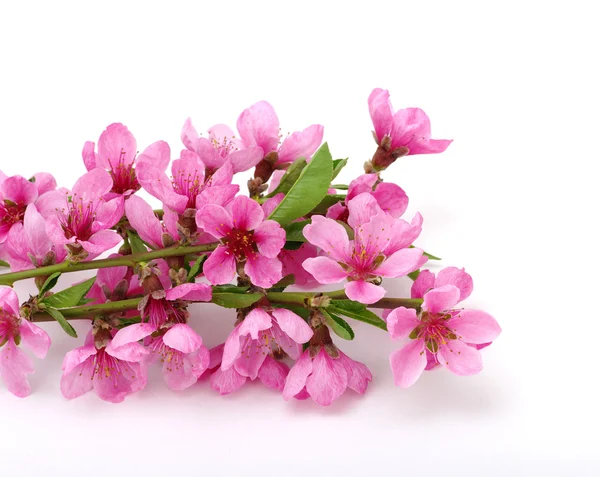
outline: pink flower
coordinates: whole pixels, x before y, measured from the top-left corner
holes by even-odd
[[[354,240],[349,240],[346,230],[342,225],[331,219],[320,216],[312,216],[312,223],[306,226],[303,232],[308,241],[321,249],[327,255],[306,259],[302,265],[321,284],[339,283],[346,279],[350,280],[345,286],[346,293],[349,298],[365,304],[373,304],[385,295],[385,289],[376,284],[384,277],[397,277],[404,276],[420,267],[424,263],[423,250],[416,248],[407,248],[420,233],[421,219],[418,213],[411,225],[400,219],[395,219],[381,210],[372,195],[363,192],[349,202],[349,224],[354,229]]]
[[[88,293],[87,298],[94,300],[95,303],[104,303],[110,301],[117,301],[141,295],[143,291],[140,285],[138,275],[134,274],[131,267],[122,266],[117,267],[103,268],[98,270],[95,282]],[[122,255],[116,254],[112,254],[109,258],[119,257]],[[133,316],[137,314],[135,310],[131,310],[129,313]]]
[[[88,171],[98,167],[108,171],[113,180],[113,184],[108,199],[118,195],[128,196],[141,188],[136,176],[136,165],[143,163],[148,163],[164,172],[170,161],[170,149],[167,143],[163,141],[157,141],[146,148],[142,154],[136,157],[137,151],[137,142],[127,127],[120,123],[113,123],[107,127],[100,137],[98,143],[98,152],[94,152],[95,144],[90,141],[85,143],[82,153],[84,163]]]
[[[390,362],[396,386],[408,387],[415,383],[418,378],[425,369],[431,369],[437,362],[459,376],[475,375],[483,369],[482,360],[478,348],[496,339],[501,332],[501,328],[493,317],[483,311],[453,308],[461,301],[469,295],[472,289],[472,278],[462,270],[451,267],[441,271],[437,279],[430,273],[421,272],[425,275],[420,284],[415,281],[413,297],[424,291],[422,310],[418,315],[416,310],[402,307],[394,309],[387,317],[388,330],[393,339],[411,338],[408,344],[391,355]]]
[[[304,269],[303,264],[304,261],[309,258],[313,258],[318,256],[318,252],[316,247],[309,243],[305,243],[295,250],[287,250],[282,248],[278,257],[282,264],[282,274],[284,277],[291,274],[294,276],[294,285],[303,288],[309,288],[317,286],[319,284],[310,273]]]
[[[120,243],[121,237],[115,231],[110,230],[121,218],[123,214],[123,198],[120,196],[107,201],[103,197],[111,190],[113,182],[108,172],[102,169],[93,169],[85,174],[76,182],[70,195],[60,191],[50,192],[47,198],[48,202],[56,207],[56,213],[48,218],[47,225],[47,234],[56,245],[64,245],[73,253],[83,249],[83,256],[90,260]]]
[[[154,291],[141,302],[141,310],[142,318],[145,322],[128,326],[118,331],[113,340],[113,344],[120,347],[144,339],[152,355],[152,360],[162,362],[163,376],[168,387],[174,390],[183,390],[195,383],[207,368],[209,364],[209,356],[208,349],[203,346],[202,338],[191,328],[186,324],[187,318],[187,312],[179,300],[202,301],[210,301],[212,294],[210,286],[199,283],[187,283],[165,291],[161,290]]]
[[[283,396],[286,401],[294,397],[301,399],[310,396],[317,403],[323,406],[329,405],[349,388],[360,394],[364,394],[369,383],[372,379],[372,375],[365,365],[350,358],[333,346],[320,346],[316,349],[307,349],[291,369],[286,379]]]
[[[257,146],[262,148],[265,157],[271,153],[277,153],[272,164],[277,165],[290,163],[299,158],[309,159],[321,144],[323,136],[323,126],[315,124],[308,127],[302,131],[295,132],[288,136],[280,143],[281,136],[278,117],[269,102],[260,101],[242,112],[237,121],[237,127],[244,145],[248,147]]]
[[[146,367],[143,359],[148,355],[148,351],[139,343],[131,343],[118,347],[114,346],[114,340],[107,339],[107,343],[96,346],[91,330],[87,336],[84,346],[72,350],[67,353],[64,359],[62,368],[63,372],[60,385],[63,396],[68,399],[73,399],[81,396],[93,389],[102,400],[115,403],[122,402],[126,396],[144,388],[147,382]]]
[[[20,317],[18,297],[12,289],[7,287],[0,287],[0,375],[9,391],[19,397],[25,397],[29,395],[31,390],[26,375],[34,372],[32,360],[17,346],[22,343],[28,346],[35,356],[41,359],[45,357],[50,345],[50,338],[46,332],[26,319]]]
[[[339,202],[328,209],[326,216],[335,220],[347,221],[348,217],[348,209],[346,205],[350,200],[362,193],[368,193],[374,197],[379,207],[393,217],[398,218],[405,212],[408,205],[408,197],[404,191],[397,185],[393,183],[382,182],[378,183],[378,174],[365,174],[360,176],[349,184],[347,196],[344,203]]]
[[[375,130],[374,135],[379,147],[373,158],[372,162],[377,170],[385,169],[399,157],[410,154],[414,155],[419,154],[439,153],[445,151],[452,141],[431,139],[431,131],[430,122],[425,112],[418,108],[401,109],[394,113],[389,97],[389,91],[375,88],[369,97],[369,109]]]
[[[235,328],[226,340],[224,350],[221,367],[224,372],[233,366],[238,373],[253,380],[257,378],[259,371],[264,363],[267,356],[284,352],[294,359],[298,359],[302,351],[301,345],[309,341],[313,334],[311,328],[301,317],[286,309],[276,308],[269,313],[261,308],[254,308]]]
[[[55,264],[63,261],[66,256],[66,250],[62,247],[56,247],[48,235],[46,229],[46,222],[39,212],[34,204],[29,204],[24,215],[23,223],[18,222],[13,225],[9,233],[8,238],[4,245],[5,249],[5,256],[13,271],[17,271]]]
[[[230,160],[226,160],[216,172],[207,178],[205,171],[205,165],[195,153],[183,150],[180,159],[173,161],[171,170],[172,176],[170,180],[161,169],[146,163],[138,165],[138,178],[142,187],[152,195],[162,201],[164,205],[180,216],[188,209],[199,209],[207,203],[222,205],[228,204],[239,190],[239,186],[231,183],[233,175],[233,168]]]
[[[29,204],[35,204],[39,206],[45,201],[41,198],[47,193],[53,191],[56,187],[56,182],[51,174],[41,173],[36,174],[29,180],[19,176],[6,177],[0,170],[0,244],[4,243],[7,239],[10,231],[14,224],[22,223],[24,218],[25,212]],[[41,207],[40,211],[44,217],[48,216],[46,208]]]
[[[166,220],[162,223],[155,214],[151,206],[145,200],[138,196],[134,195],[129,197],[125,204],[125,213],[131,226],[146,243],[155,249],[163,248],[167,245],[179,239],[179,234],[177,228],[177,220]],[[172,214],[167,216],[172,219]]]
[[[244,271],[250,278],[253,284],[268,289],[282,278],[282,265],[277,256],[285,243],[286,233],[277,222],[270,220],[264,220],[264,213],[258,202],[243,196],[238,196],[233,201],[228,210],[218,205],[210,204],[203,207],[196,216],[198,227],[220,240],[221,244],[211,254],[204,264],[204,274],[212,284],[224,284],[230,282],[236,274],[236,263],[244,264]]]
[[[185,123],[181,135],[182,141],[188,150],[196,153],[205,165],[211,175],[215,172],[229,159],[231,163],[234,174],[240,172],[245,171],[255,166],[260,162],[263,157],[263,151],[260,147],[256,146],[245,147],[241,140],[237,138],[234,133],[228,126],[221,124],[216,125],[208,130],[208,139],[199,136],[192,124],[191,119],[188,118]]]

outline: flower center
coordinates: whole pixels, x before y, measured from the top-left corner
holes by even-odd
[[[150,296],[147,304],[143,312],[143,317],[147,316],[149,317],[148,322],[158,329],[158,328],[168,322],[177,323],[185,323],[187,317],[185,311],[177,307],[171,302],[165,299],[156,299]]]
[[[0,346],[2,346],[11,338],[18,340],[20,336],[19,329],[19,323],[20,319],[12,314],[6,311],[0,306]]]
[[[128,191],[138,191],[141,187],[137,179],[133,162],[129,164],[125,164],[125,151],[122,149],[120,157],[116,165],[111,163],[112,168],[109,172],[113,180],[113,187],[111,191],[118,194],[122,194]]]
[[[226,246],[230,254],[233,254],[238,261],[250,258],[257,254],[256,246],[253,237],[254,232],[252,231],[236,229],[231,229],[222,239],[223,244]]]
[[[18,204],[6,199],[0,202],[0,229],[4,226],[10,227],[15,223],[23,221],[26,208],[25,204]]]
[[[185,354],[166,345],[165,345],[161,337],[153,340],[149,346],[151,352],[160,359],[161,363],[166,364],[165,368],[170,372],[178,371],[185,366],[185,360],[184,362]]]
[[[92,228],[96,216],[94,204],[90,202],[85,203],[74,195],[67,203],[67,209],[57,210],[60,223],[66,238],[68,239],[75,237],[80,240],[87,241],[93,235]]]
[[[448,320],[453,317],[451,312],[436,314],[431,314],[427,312],[423,312],[421,318],[421,324],[412,331],[409,337],[413,339],[420,339],[424,340],[428,350],[433,353],[437,353],[440,345],[448,344],[449,341],[457,339],[457,336],[450,329],[447,325]]]
[[[237,144],[235,140],[235,135],[231,139],[226,136],[220,141],[216,138],[212,138],[211,141],[213,146],[221,156],[221,157],[226,158],[229,154],[238,150]]]
[[[131,372],[129,366],[125,367],[121,365],[121,361],[112,356],[105,351],[105,348],[100,348],[95,356],[93,369],[93,373],[91,379],[95,379],[99,380],[106,379],[112,379],[114,382],[114,386],[117,387],[117,383],[116,381],[119,376],[122,376],[124,372]],[[127,378],[135,379],[135,376],[124,376]]]
[[[202,190],[204,186],[204,178],[202,173],[201,175],[197,169],[192,173],[188,173],[182,172],[178,175],[172,177],[172,183],[174,191],[180,195],[188,196],[188,203],[185,208],[196,208],[196,199],[198,195]]]

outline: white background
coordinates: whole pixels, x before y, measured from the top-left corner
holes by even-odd
[[[140,150],[157,139],[167,140],[178,158],[180,127],[189,115],[201,131],[220,121],[233,125],[242,109],[264,98],[278,111],[284,133],[321,122],[334,157],[352,157],[340,179],[351,180],[374,150],[366,101],[372,87],[390,88],[395,107],[420,106],[431,116],[434,137],[456,139],[444,155],[404,157],[384,175],[404,187],[411,200],[410,213],[419,210],[425,217],[424,232],[417,244],[444,258],[443,265],[465,266],[475,279],[475,290],[467,305],[490,311],[502,325],[504,334],[484,354],[485,370],[478,376],[463,379],[444,371],[428,373],[410,390],[393,387],[387,356],[396,346],[381,331],[356,324],[357,339],[341,345],[346,353],[370,366],[375,380],[362,398],[350,392],[327,409],[308,401],[286,403],[278,394],[253,384],[223,399],[204,382],[182,393],[170,393],[156,373],[146,390],[115,406],[101,401],[93,394],[67,402],[59,392],[60,366],[65,352],[81,343],[61,333],[57,325],[45,324],[54,342],[46,361],[36,361],[32,396],[21,401],[0,385],[0,475],[38,476],[203,475],[347,475],[494,475],[599,476],[598,431],[598,203],[600,79],[597,69],[600,38],[593,2],[362,2],[139,2],[2,2],[0,8],[0,168],[10,175],[47,170],[55,173],[61,185],[71,186],[84,169],[79,155],[85,140],[95,140],[110,122],[124,122],[136,136]],[[196,308],[195,325],[210,346],[224,339],[234,319],[212,305]],[[19,284],[17,290],[24,301],[33,286]],[[407,292],[408,281],[398,280],[394,293]]]

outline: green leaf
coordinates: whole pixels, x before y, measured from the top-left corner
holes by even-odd
[[[346,165],[348,161],[348,157],[344,159],[337,159],[333,161],[332,168],[332,180],[336,178],[341,171]]]
[[[341,194],[328,194],[311,210],[311,214],[324,215],[331,206],[345,199],[347,195]]]
[[[42,286],[39,291],[38,296],[43,296],[44,294],[55,286],[58,280],[61,275],[61,272],[56,272],[48,276],[48,277]]]
[[[206,255],[200,255],[196,260],[193,265],[190,269],[188,273],[188,282],[193,282],[197,275],[198,276],[203,270],[203,265],[204,261],[209,257]]]
[[[0,260],[0,267],[2,267],[9,268],[9,264],[6,262],[2,260]]]
[[[420,270],[415,270],[407,275],[411,280],[415,281],[418,277],[420,273]]]
[[[442,260],[442,258],[440,258],[429,253],[425,252],[423,252],[423,255],[427,257],[430,260]],[[414,245],[410,245],[409,248],[415,248],[415,246]]]
[[[248,294],[232,293],[213,293],[212,298],[212,302],[220,306],[227,308],[245,308],[250,306],[255,303],[263,297],[263,294],[253,293]]]
[[[137,233],[127,229],[127,234],[132,252],[133,254],[140,253],[144,253],[148,251],[147,247]]]
[[[292,311],[307,321],[309,321],[308,320],[310,316],[310,310],[304,307],[299,305],[291,304],[277,303],[275,307],[276,308],[283,308]]]
[[[248,291],[250,287],[248,286],[242,286],[242,287],[230,284],[226,284],[224,285],[218,285],[213,287],[213,293],[237,293],[241,294],[246,292]]]
[[[303,230],[305,226],[311,223],[311,220],[305,220],[301,221],[295,222],[290,223],[283,228],[286,232],[286,240],[293,242],[306,242],[306,239],[303,234]]]
[[[296,219],[305,215],[314,209],[326,195],[330,184],[332,173],[332,160],[327,143],[324,143],[316,153],[310,163],[302,169],[300,175],[281,202],[270,215],[269,219],[277,221],[280,225],[284,226]]]
[[[272,286],[269,290],[273,292],[282,292],[288,286],[292,286],[295,282],[295,277],[293,274],[289,274],[285,276],[284,276],[281,280]]]
[[[329,326],[337,335],[346,340],[353,340],[355,336],[354,331],[346,321],[340,317],[334,314],[330,313],[323,309],[321,309],[326,321]]]
[[[374,313],[367,309],[365,305],[351,300],[332,300],[326,310],[330,313],[339,314],[345,316],[367,323],[385,330],[387,330],[386,322]]]
[[[62,314],[61,312],[55,309],[51,308],[46,308],[46,312],[52,316],[60,325],[67,334],[72,337],[76,338],[77,334],[75,330]]]
[[[296,250],[300,248],[304,243],[305,242],[295,242],[289,241],[285,243],[284,248],[286,250]]]
[[[286,194],[292,187],[299,177],[302,171],[307,164],[306,160],[303,158],[299,158],[290,165],[281,179],[279,184],[274,191],[265,196],[265,198],[271,198],[280,193]]]
[[[331,187],[338,190],[348,190],[349,188],[349,186],[345,184],[332,184]]]
[[[40,302],[47,306],[45,307],[54,308],[66,308],[78,305],[88,292],[94,283],[96,278],[94,277],[77,285],[71,287],[45,298]]]

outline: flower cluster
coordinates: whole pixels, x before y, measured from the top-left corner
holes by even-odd
[[[472,277],[463,269],[448,266],[435,273],[427,264],[436,258],[416,245],[424,223],[420,213],[405,217],[409,198],[399,185],[383,180],[384,171],[402,156],[444,152],[450,140],[432,139],[428,116],[417,107],[393,111],[387,90],[375,89],[368,100],[376,144],[372,159],[365,163],[363,173],[346,184],[334,181],[349,160],[333,158],[323,138],[323,126],[315,124],[283,137],[273,106],[263,100],[241,112],[235,129],[219,123],[200,135],[189,119],[183,124],[179,157],[171,161],[171,147],[161,139],[139,151],[135,136],[121,123],[110,124],[96,142],[85,142],[82,152],[82,174],[71,188],[60,187],[49,173],[39,173],[30,178],[0,174],[0,265],[11,269],[0,275],[0,374],[8,390],[21,398],[31,393],[27,375],[34,372],[32,361],[21,348],[28,347],[38,359],[46,357],[51,337],[34,322],[56,321],[69,336],[78,336],[68,320],[85,318],[89,324],[85,341],[64,356],[60,389],[69,400],[93,390],[103,401],[118,402],[146,387],[149,365],[160,364],[166,386],[178,392],[202,382],[224,396],[256,380],[290,400],[310,399],[326,407],[350,389],[363,395],[373,377],[367,366],[343,353],[343,340],[355,339],[352,320],[380,327],[401,344],[390,357],[392,379],[400,388],[413,385],[423,372],[443,367],[458,375],[472,375],[482,371],[481,350],[498,337],[501,330],[494,318],[486,312],[458,307],[473,291]],[[203,330],[203,313],[191,305],[209,302],[231,311],[232,331],[208,349],[197,330]],[[59,291],[56,287],[62,274],[97,269],[95,277]],[[34,278],[39,293],[21,304],[12,286],[19,280]],[[389,279],[413,280],[410,297],[390,297]],[[321,285],[343,284],[339,289],[323,291]],[[246,174],[247,193],[238,185]],[[154,198],[152,206],[140,191]]]

